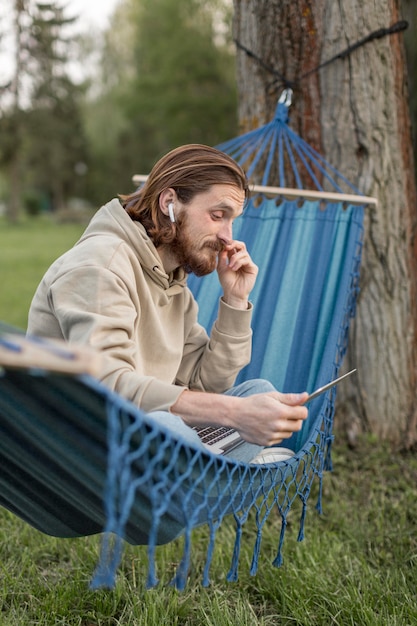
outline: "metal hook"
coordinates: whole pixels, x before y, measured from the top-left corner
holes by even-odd
[[[283,104],[289,108],[291,106],[293,90],[291,88],[287,88],[285,89],[284,89],[278,101],[279,104]]]

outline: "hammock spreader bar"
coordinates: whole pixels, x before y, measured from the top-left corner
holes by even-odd
[[[344,203],[363,206],[371,205],[376,207],[379,204],[377,198],[358,194],[349,194],[341,192],[321,191],[312,189],[292,188],[251,184],[250,189],[253,195],[260,194],[268,198],[298,199],[313,200],[322,200],[328,202]],[[147,180],[148,175],[134,175],[132,179],[135,185],[139,185]]]

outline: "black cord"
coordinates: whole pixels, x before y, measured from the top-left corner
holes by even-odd
[[[290,81],[287,79],[279,72],[272,67],[267,64],[259,57],[253,52],[244,46],[239,40],[235,39],[235,43],[237,47],[244,51],[247,55],[257,61],[261,67],[262,67],[270,73],[274,75],[281,80],[285,87],[291,88],[295,88],[295,82]]]
[[[332,57],[315,68],[302,75],[297,81],[290,81],[274,68],[267,64],[253,52],[244,46],[241,42],[236,39],[234,40],[237,47],[244,51],[250,57],[257,61],[259,65],[282,81],[285,88],[293,88],[302,80],[325,67],[336,60],[345,58],[358,48],[376,39],[379,39],[388,35],[395,34],[407,29],[409,25],[407,21],[401,20],[387,28],[382,28],[375,31],[351,45],[343,51]]]
[[[387,28],[382,28],[369,34],[369,35],[358,41],[347,48],[343,51],[321,64],[316,68],[302,75],[299,81],[328,65],[334,61],[339,59],[343,59],[350,55],[354,51],[367,43],[385,36],[398,33],[408,28],[408,21],[402,20]]]

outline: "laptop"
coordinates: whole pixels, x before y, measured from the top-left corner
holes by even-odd
[[[211,452],[222,455],[226,454],[245,442],[245,441],[235,429],[219,426],[215,426],[213,427],[194,427],[202,442]]]
[[[245,442],[245,441],[236,430],[222,426],[206,427],[194,427],[202,442],[211,452],[218,454],[223,455],[228,453]],[[317,389],[306,398],[305,404],[314,399],[356,371],[356,368],[337,378],[325,385]]]

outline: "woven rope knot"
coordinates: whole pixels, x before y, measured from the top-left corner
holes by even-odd
[[[278,102],[275,112],[274,120],[281,123],[286,124],[288,123],[289,115],[289,107],[285,104],[281,102]]]

